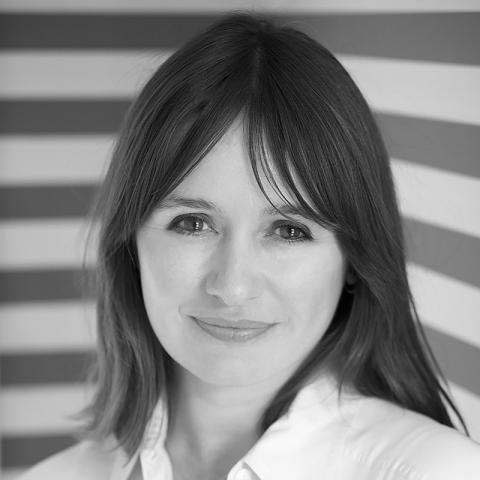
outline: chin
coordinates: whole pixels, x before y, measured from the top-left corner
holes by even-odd
[[[242,362],[237,361],[232,362],[224,361],[219,365],[220,359],[214,365],[204,362],[197,362],[196,367],[187,368],[190,373],[202,381],[208,384],[225,387],[240,387],[252,385],[270,377],[273,372],[262,371],[257,368],[258,363],[247,360]],[[198,368],[200,364],[202,368]]]

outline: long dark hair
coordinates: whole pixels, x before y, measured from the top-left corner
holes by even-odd
[[[151,327],[142,300],[135,235],[156,204],[182,182],[195,165],[213,148],[236,118],[242,118],[252,167],[263,193],[260,168],[275,187],[267,159],[274,163],[282,181],[308,215],[333,231],[356,278],[355,292],[343,292],[330,327],[293,376],[283,385],[265,411],[259,429],[260,435],[287,410],[300,388],[321,368],[328,368],[338,379],[339,387],[352,386],[364,395],[381,398],[428,416],[445,425],[453,426],[446,407],[450,406],[462,422],[461,416],[438,379],[439,371],[418,320],[407,280],[402,229],[387,152],[371,111],[348,73],[329,51],[303,33],[288,27],[277,27],[264,18],[240,13],[224,17],[168,58],[153,75],[133,103],[125,119],[106,177],[98,197],[93,218],[101,223],[97,267],[97,290],[98,342],[96,372],[97,392],[87,412],[89,416],[88,433],[100,438],[114,434],[130,456],[137,449],[156,402],[171,380],[172,360],[163,349]],[[313,202],[312,206],[302,197],[294,178],[298,179]]]

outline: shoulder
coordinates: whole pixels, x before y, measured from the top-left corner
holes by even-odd
[[[17,480],[78,480],[82,479],[97,480],[109,478],[118,455],[118,452],[113,441],[98,442],[92,441],[83,441],[46,459],[33,467]]]
[[[352,403],[356,406],[347,417],[346,453],[355,456],[377,468],[397,474],[391,478],[406,479],[414,478],[442,480],[453,479],[480,479],[480,445],[456,430],[443,425],[421,414],[407,410],[382,400],[371,398],[366,398]]]

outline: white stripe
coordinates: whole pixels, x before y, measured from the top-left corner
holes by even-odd
[[[423,166],[395,158],[392,162],[393,172],[400,206],[402,213],[410,218],[470,235],[480,237],[480,179],[427,166]]]
[[[44,352],[83,351],[93,349],[95,345],[95,308],[92,302],[71,302],[45,302],[18,304],[5,304],[0,306],[0,353],[40,353]]]
[[[0,79],[0,98],[131,98],[153,72],[169,55],[169,51],[125,51],[67,52],[29,51],[21,52],[7,51],[0,54],[0,71],[4,72]],[[386,59],[339,54],[339,58],[356,81],[373,109],[389,113],[480,125],[480,91],[477,87],[480,82],[480,67],[453,64]],[[83,75],[85,71],[89,72],[88,76]]]
[[[2,412],[2,435],[19,435],[61,433],[71,432],[82,423],[70,417],[77,413],[87,404],[93,392],[92,388],[82,384],[27,387],[6,387],[0,393],[0,412]],[[471,431],[472,436],[476,441],[480,440],[480,398],[471,392],[449,381],[452,395],[466,421],[468,427]]]
[[[178,0],[172,2],[153,0],[92,0],[46,0],[3,0],[0,6],[0,11],[11,12],[104,12],[124,13],[143,12],[217,12],[235,9],[252,9],[276,12],[280,11],[299,12],[303,11],[312,12],[369,12],[413,12],[444,11],[448,12],[459,11],[480,11],[478,0],[401,0],[347,0],[297,0],[293,2],[289,0],[201,0]]]
[[[6,435],[53,434],[70,433],[81,424],[78,420],[74,420],[68,417],[77,413],[86,405],[92,394],[92,389],[84,385],[69,385],[44,386],[36,387],[12,387],[4,388],[0,394],[0,410],[2,414],[2,433]],[[467,390],[449,381],[452,396],[465,419],[473,439],[479,442],[480,438],[480,398]]]
[[[168,56],[170,52],[160,51],[154,52],[146,51],[82,51],[68,52],[54,51],[4,51],[0,53],[0,98],[19,98],[23,99],[43,97],[52,98],[130,98],[138,91],[155,70]]]
[[[36,387],[12,387],[4,388],[0,394],[0,410],[2,414],[2,435],[60,434],[72,432],[81,423],[68,417],[77,413],[86,405],[92,394],[92,389],[84,385],[69,385],[44,386]],[[479,442],[480,438],[480,398],[467,390],[449,381],[452,396],[465,419],[473,439]]]
[[[88,230],[88,222],[82,219],[36,220],[22,220],[0,221],[0,268],[7,269],[31,269],[57,267],[77,267],[82,265]],[[94,263],[95,253],[95,239],[96,232],[94,229],[88,252],[85,256],[86,266],[90,266]]]
[[[472,439],[480,443],[480,397],[465,389],[451,382],[449,382],[450,389],[454,400],[458,409],[463,416]],[[459,422],[455,422],[457,426],[461,429]],[[450,416],[454,419],[454,415]]]
[[[92,389],[82,384],[49,386],[45,385],[33,387],[5,387],[0,393],[0,411],[2,415],[2,435],[58,434],[74,432],[83,423],[70,417],[85,407],[92,394]]]
[[[480,67],[443,63],[372,58],[349,55],[339,55],[338,57],[352,76],[374,110],[396,114],[420,117],[432,119],[480,125]]]
[[[25,136],[8,136],[0,137],[0,186],[4,185],[83,184],[98,183],[103,176],[110,156],[113,144],[113,137],[104,135],[66,136]]]
[[[11,468],[13,469],[6,469],[1,471],[0,474],[0,479],[3,480],[19,480],[20,475],[24,474],[27,470],[19,468],[21,469]]]
[[[423,323],[439,331],[480,348],[480,320],[477,313],[480,309],[480,289],[416,264],[408,264],[409,281],[419,314]]]

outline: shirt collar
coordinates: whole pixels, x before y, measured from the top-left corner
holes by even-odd
[[[334,413],[338,410],[338,389],[335,380],[330,377],[323,377],[302,388],[292,403],[287,413],[273,423],[243,459],[261,480],[285,480],[293,478],[310,478],[318,476],[318,465],[323,464],[327,467],[331,459],[327,458],[330,448],[327,444],[325,449],[319,448],[319,431],[326,431],[338,416]],[[324,442],[329,443],[332,436],[326,434]],[[323,461],[320,457],[323,453],[326,457]],[[328,472],[324,470],[321,476]]]
[[[258,441],[250,450],[230,471],[228,480],[234,480],[234,474],[244,463],[262,480],[279,480],[295,478],[307,478],[319,463],[319,451],[326,455],[325,464],[327,468],[331,460],[327,455],[330,449],[328,445],[319,450],[318,429],[327,431],[338,417],[339,399],[336,381],[331,376],[323,376],[301,389],[292,403],[287,413],[271,425]],[[171,471],[167,472],[171,467],[164,447],[167,433],[168,415],[165,399],[161,398],[157,404],[146,429],[142,443],[137,453],[128,463],[123,462],[122,475],[116,478],[127,479],[139,457],[144,471],[144,480],[156,480],[156,478],[171,478]],[[332,435],[325,435],[325,443],[332,439]]]

